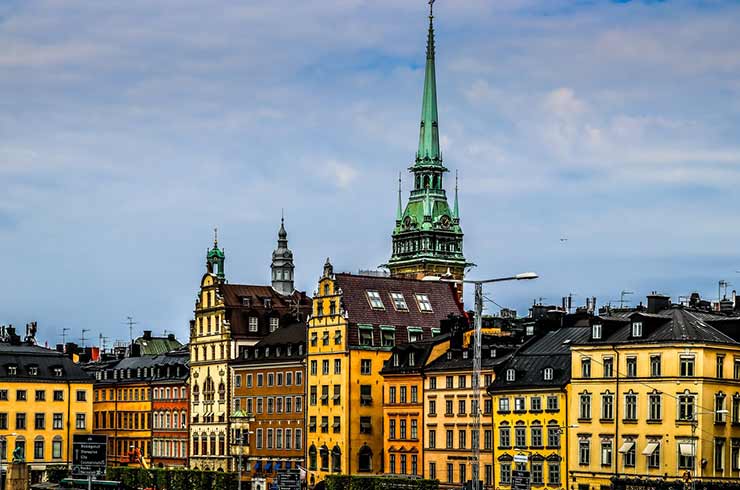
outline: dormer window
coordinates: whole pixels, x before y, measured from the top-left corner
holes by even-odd
[[[643,326],[642,322],[633,322],[632,325],[632,337],[634,338],[638,338],[642,337],[643,333]]]
[[[408,311],[408,307],[404,297],[402,293],[391,292],[391,297],[393,301],[394,307],[397,311]]]
[[[450,360],[453,358],[453,355],[451,351],[448,351],[447,354],[447,359]]]
[[[273,332],[278,329],[279,325],[279,318],[277,317],[271,317],[269,320],[269,324],[270,332]]]
[[[431,303],[427,294],[421,294],[417,293],[415,296],[420,312],[428,313],[433,312]]]
[[[492,348],[491,348],[489,352],[490,359],[491,358],[495,358],[497,353],[496,349]]]
[[[241,298],[242,306],[250,306],[250,298],[248,297],[243,297]]]
[[[516,373],[514,368],[508,368],[506,372],[506,380],[507,382],[511,382],[515,381],[516,377]]]
[[[410,352],[408,355],[408,365],[412,367],[415,366],[415,354],[414,352]]]
[[[594,340],[598,340],[602,338],[602,324],[600,323],[596,323],[592,325],[592,337]]]
[[[380,295],[379,291],[366,291],[367,297],[370,304],[373,309],[385,310],[385,308]]]
[[[469,354],[468,350],[464,350],[463,353],[463,359],[468,359],[469,355]]]
[[[38,367],[36,366],[30,366],[28,370],[30,376],[37,376],[38,374]]]
[[[17,374],[17,366],[13,365],[7,367],[8,375],[11,376],[16,376]]]
[[[258,318],[256,317],[249,317],[248,323],[249,322],[248,328],[249,332],[258,332]]]
[[[544,379],[545,381],[549,381],[553,380],[553,376],[554,372],[553,368],[552,368],[549,367],[544,369]]]
[[[268,309],[272,307],[271,298],[264,298],[263,302],[264,308],[266,308]]]
[[[399,365],[399,357],[397,353],[394,353],[392,359],[393,365],[394,367],[398,367]]]
[[[57,377],[62,377],[63,375],[63,370],[61,367],[57,367],[53,369],[54,376]]]

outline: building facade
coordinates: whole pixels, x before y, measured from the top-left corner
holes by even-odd
[[[278,471],[304,467],[305,427],[305,389],[306,323],[295,323],[277,329],[254,346],[243,349],[239,357],[232,362],[234,382],[234,410],[244,412],[248,418],[250,434],[246,438],[233,437],[232,455],[245,454],[241,466],[247,481],[257,478],[263,478],[270,484]]]
[[[593,317],[590,337],[585,341],[573,344],[571,354],[572,386],[569,410],[571,424],[578,424],[569,452],[571,483],[581,490],[601,489],[628,478],[637,478],[648,486],[657,481],[696,481],[703,484],[740,477],[740,345],[738,341],[740,319],[694,308],[672,305],[669,298],[655,295],[648,298],[648,308]]]
[[[35,340],[36,323],[27,326],[26,336],[22,339],[12,327],[0,327],[0,463],[12,458],[12,452],[18,449],[22,458],[30,464],[31,480],[35,483],[40,481],[44,471],[50,466],[70,464],[73,435],[92,433],[93,403],[93,379],[69,358],[58,352],[37,346]],[[0,472],[4,472],[6,467],[2,466]]]
[[[188,380],[189,376],[189,352],[186,347],[175,351],[162,354],[156,357],[154,361],[154,375],[151,382],[152,400],[152,452],[151,463],[152,467],[169,468],[183,468],[188,466],[189,442],[188,420],[189,400]]]
[[[441,276],[447,274],[457,279],[462,279],[468,265],[463,254],[463,235],[460,222],[456,182],[454,206],[450,209],[443,181],[448,169],[444,167],[440,146],[436,83],[433,17],[430,12],[426,56],[426,61],[419,143],[414,163],[409,170],[413,175],[413,185],[407,205],[402,208],[401,193],[401,182],[399,177],[399,192],[395,226],[392,235],[392,255],[387,265],[392,276],[419,279],[431,275]]]
[[[278,247],[274,253],[271,268],[273,283],[269,286],[231,284],[227,282],[224,266],[226,256],[216,240],[207,254],[206,269],[195,306],[195,319],[191,322],[190,343],[190,438],[191,447],[190,468],[231,471],[235,469],[230,452],[231,438],[230,422],[234,389],[231,378],[229,362],[237,358],[242,349],[252,346],[280,327],[305,320],[311,305],[310,299],[292,287],[293,270],[292,253],[287,247],[287,234],[282,223],[278,238]]]
[[[496,368],[493,382],[487,388],[493,402],[493,477],[486,482],[490,486],[504,489],[512,487],[512,470],[529,470],[532,487],[547,489],[569,489],[567,474],[568,464],[568,444],[572,430],[568,423],[568,411],[571,361],[570,344],[588,338],[591,330],[586,326],[559,328],[531,341],[507,361]],[[518,463],[514,461],[515,456],[526,456],[528,463]]]
[[[386,470],[383,460],[384,443],[383,430],[383,382],[380,371],[394,346],[430,339],[439,332],[439,323],[451,314],[459,315],[462,311],[456,291],[450,284],[384,277],[336,274],[327,259],[313,302],[313,309],[308,326],[307,417],[308,421],[307,450],[309,485],[322,481],[325,475],[333,473],[378,475]]]

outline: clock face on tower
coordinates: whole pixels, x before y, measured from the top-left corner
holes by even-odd
[[[450,216],[445,215],[440,218],[440,223],[442,227],[446,229],[450,227],[451,221],[449,217]]]
[[[284,252],[283,256],[286,258],[290,257],[290,252],[286,251],[287,252]]]
[[[407,228],[411,226],[411,220],[410,216],[406,216],[404,220],[404,226]]]

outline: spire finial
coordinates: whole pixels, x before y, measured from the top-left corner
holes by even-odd
[[[399,223],[402,219],[402,200],[401,195],[402,191],[401,187],[402,181],[401,176],[401,172],[399,172],[398,181],[398,196],[397,215],[396,219]]]
[[[453,209],[453,218],[459,218],[458,192],[458,172],[456,168],[455,179],[455,193]]]
[[[430,19],[434,18],[433,17],[433,4],[435,0],[429,0],[430,14]]]
[[[217,248],[218,244],[218,231],[217,227],[214,227],[214,248]]]
[[[281,224],[284,224],[284,208],[281,208]]]

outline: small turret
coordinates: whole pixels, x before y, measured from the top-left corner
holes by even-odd
[[[281,225],[278,234],[277,248],[273,251],[271,268],[272,274],[272,288],[281,295],[291,295],[294,291],[294,270],[293,253],[288,247],[287,231],[284,226],[284,216],[281,216]]]
[[[213,248],[207,251],[207,259],[206,264],[208,272],[217,276],[221,280],[225,280],[225,272],[224,268],[225,256],[224,250],[218,248],[217,228],[214,228],[214,241]]]

